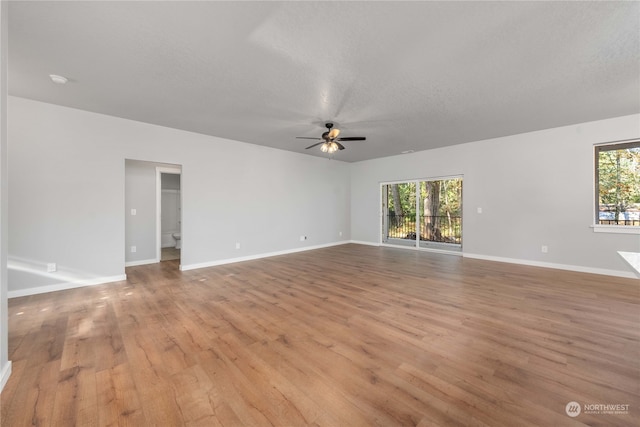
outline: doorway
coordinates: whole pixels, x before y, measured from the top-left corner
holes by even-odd
[[[177,167],[163,167],[156,167],[156,239],[157,245],[156,252],[156,258],[160,261],[168,261],[177,260],[181,259],[182,239],[181,189],[181,168]]]
[[[423,180],[416,180],[385,184],[381,184],[381,243],[391,245],[452,252],[460,252],[462,247],[462,177],[448,177]]]
[[[184,247],[182,237],[182,191],[183,185],[181,179],[182,166],[178,165],[129,159],[125,159],[125,267],[157,263],[162,260],[162,247],[178,249],[173,257],[178,259]],[[172,206],[172,213],[162,215],[163,199],[165,205]],[[163,218],[174,226],[165,227],[165,234],[162,225]],[[180,238],[179,242],[173,237],[174,233]],[[165,176],[164,190],[162,180]],[[175,262],[178,267],[180,262]]]

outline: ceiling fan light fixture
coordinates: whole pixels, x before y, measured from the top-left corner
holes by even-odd
[[[323,143],[320,147],[320,148],[322,152],[331,154],[336,152],[339,148],[336,142],[332,141],[331,141]]]

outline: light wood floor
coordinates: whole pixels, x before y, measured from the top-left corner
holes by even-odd
[[[332,248],[179,273],[176,261],[129,268],[125,282],[19,298],[9,300],[9,352],[14,371],[2,394],[1,423],[3,427],[32,425],[229,426],[402,426],[637,426],[640,415],[640,285],[636,280],[511,265],[437,254],[345,244]],[[584,404],[629,404],[629,414],[586,414]],[[583,405],[583,412],[573,419],[566,415],[565,406],[573,400]]]
[[[174,247],[167,247],[161,249],[161,261],[179,260],[181,255],[181,250]]]

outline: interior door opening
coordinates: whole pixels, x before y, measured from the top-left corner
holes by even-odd
[[[157,203],[156,210],[156,241],[157,245],[156,250],[156,257],[158,262],[167,261],[180,260],[182,247],[182,226],[181,203],[181,168],[161,167],[156,167],[156,199]]]
[[[139,160],[125,159],[125,267],[157,263],[167,259],[167,252],[171,252],[172,260],[182,259],[181,255],[184,248],[182,210],[182,166],[173,164],[159,163]],[[179,260],[176,265],[179,269]]]

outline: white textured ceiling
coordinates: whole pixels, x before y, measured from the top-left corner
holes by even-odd
[[[367,141],[345,142],[347,149],[335,154],[336,160],[355,161],[394,155],[406,150],[420,150],[640,112],[640,2],[180,2],[14,1],[9,6],[9,94],[159,125],[325,157],[318,148],[304,151],[314,141],[295,139],[299,136],[321,136],[324,121],[335,121],[344,136],[367,136]],[[54,85],[47,75],[60,74],[71,79],[66,86]]]

